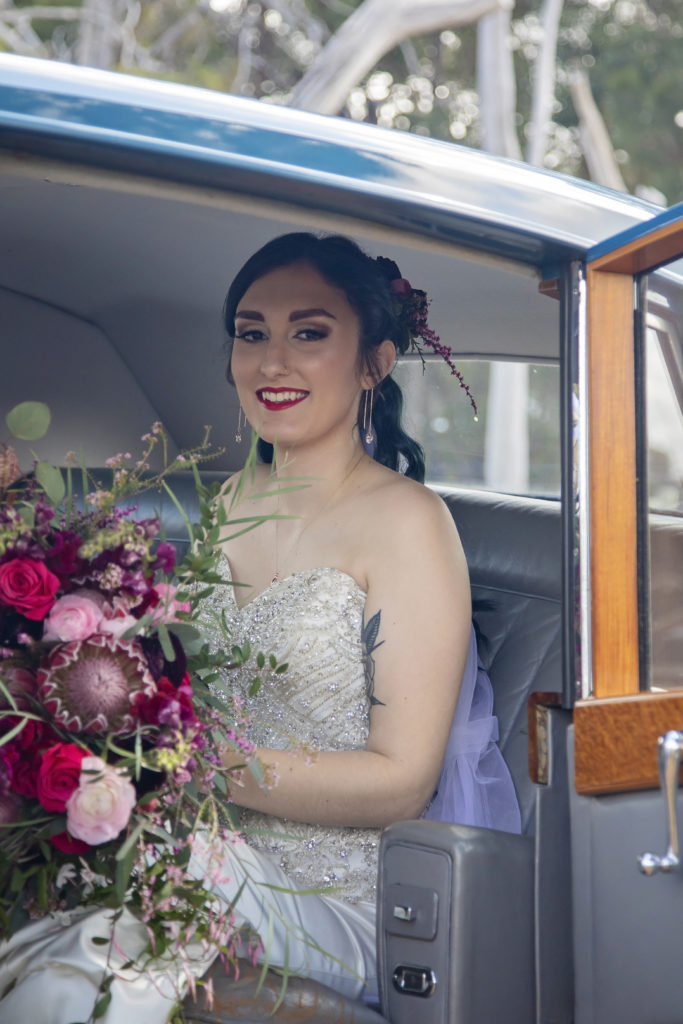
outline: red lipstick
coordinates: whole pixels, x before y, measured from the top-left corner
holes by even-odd
[[[301,389],[277,387],[270,387],[257,390],[256,394],[259,401],[268,411],[278,411],[290,408],[298,404],[308,396],[308,392]]]

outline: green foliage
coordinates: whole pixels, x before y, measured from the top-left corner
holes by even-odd
[[[577,121],[568,86],[569,74],[577,67],[587,71],[596,100],[610,132],[624,178],[632,191],[643,185],[660,190],[671,204],[683,200],[683,128],[680,123],[683,109],[683,0],[566,0],[560,28],[556,93],[545,166],[587,177],[581,152]],[[108,41],[115,69],[185,83],[285,104],[292,90],[330,37],[363,0],[282,0],[272,5],[265,0],[145,0],[125,32]],[[482,144],[476,76],[476,28],[468,26],[407,41],[382,58],[377,67],[351,93],[342,116],[478,147]],[[542,32],[540,0],[518,0],[514,9],[510,42],[514,55],[518,99],[517,130],[524,151],[531,109],[534,71]],[[31,22],[43,49],[40,56],[78,60],[79,21],[59,19],[60,0],[46,0],[40,7],[56,7],[55,19],[42,18]],[[112,0],[120,22],[131,5],[127,0]],[[29,0],[17,0],[16,7],[31,7]]]
[[[46,434],[50,424],[51,415],[48,406],[41,402],[25,401],[12,408],[5,417],[7,427],[15,438],[22,440],[33,441],[38,440]]]

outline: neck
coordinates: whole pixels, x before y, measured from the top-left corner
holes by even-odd
[[[298,482],[303,485],[301,489],[279,495],[278,502],[281,511],[288,514],[305,515],[340,490],[362,460],[367,457],[360,440],[356,437],[339,441],[334,445],[329,444],[278,451],[274,469],[277,480],[285,486],[290,481],[295,487]]]

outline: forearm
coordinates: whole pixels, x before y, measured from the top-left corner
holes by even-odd
[[[399,762],[383,754],[365,749],[312,754],[296,751],[284,751],[260,748],[257,755],[269,775],[274,775],[275,782],[267,788],[262,787],[247,768],[240,774],[240,783],[231,784],[231,797],[237,805],[281,817],[324,825],[368,827],[383,827],[395,821],[417,817],[427,803],[433,788],[431,779],[419,780],[407,762]],[[226,763],[239,764],[237,754]]]

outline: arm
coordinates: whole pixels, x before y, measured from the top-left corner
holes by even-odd
[[[367,562],[366,622],[379,612],[378,646],[374,652],[374,689],[368,741],[364,750],[319,753],[312,764],[300,752],[259,749],[259,758],[275,770],[279,781],[273,789],[264,792],[246,772],[243,787],[233,789],[233,799],[242,806],[293,819],[333,825],[378,826],[419,815],[431,796],[439,774],[456,703],[470,635],[471,614],[468,577],[464,557],[452,519],[440,499],[419,485],[407,484],[382,505],[384,513],[363,519],[376,524],[374,536],[364,537],[365,550],[371,553]]]

